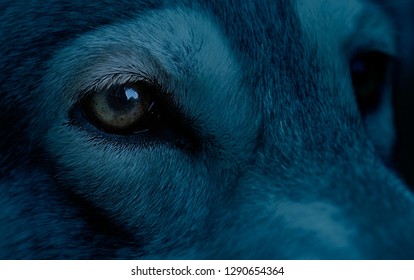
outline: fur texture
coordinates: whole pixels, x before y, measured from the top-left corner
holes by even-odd
[[[397,57],[403,47],[398,19],[384,9],[386,4],[360,0],[342,1],[313,0],[273,1],[94,1],[75,0],[21,1],[0,0],[0,117],[2,132],[0,147],[0,259],[121,259],[131,258],[242,259],[309,259],[414,258],[414,200],[408,187],[395,175],[393,151],[398,131],[394,128],[391,97],[395,92],[392,80],[384,82],[383,97],[375,111],[361,112],[356,100],[350,69],[350,61],[355,54],[374,51]],[[142,81],[156,84],[171,106],[161,107],[177,122],[162,133],[154,134],[151,125],[142,132],[124,135],[109,133],[95,127],[82,111],[82,104],[91,92],[104,92],[121,85],[138,83]]]

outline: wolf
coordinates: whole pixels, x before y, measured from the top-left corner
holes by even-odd
[[[410,259],[414,257],[414,198],[395,162],[399,131],[393,119],[398,108],[393,101],[398,91],[395,76],[407,47],[398,12],[409,9],[383,1],[357,0],[340,1],[322,0],[253,1],[122,0],[118,1],[52,0],[42,1],[0,0],[0,120],[1,124],[0,157],[0,259]]]

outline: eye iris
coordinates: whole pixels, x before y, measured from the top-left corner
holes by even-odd
[[[137,86],[117,86],[104,91],[95,92],[90,95],[84,104],[83,111],[86,116],[94,125],[103,130],[110,133],[122,134],[129,133],[146,128],[140,128],[139,125],[145,119],[146,115],[151,109],[153,103],[146,92]]]

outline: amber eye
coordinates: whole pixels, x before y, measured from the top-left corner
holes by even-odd
[[[153,118],[155,118],[154,109],[155,103],[152,97],[154,94],[154,89],[149,86],[142,83],[143,84],[124,85],[114,86],[105,90],[90,93],[86,99],[82,103],[82,110],[84,114],[93,125],[102,130],[109,133],[120,134],[127,134],[147,130]]]

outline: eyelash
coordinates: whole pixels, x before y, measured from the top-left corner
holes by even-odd
[[[143,82],[154,86],[160,89],[164,90],[165,88],[161,82],[155,77],[151,77],[144,73],[125,72],[123,73],[115,73],[104,75],[97,79],[90,82],[86,85],[82,87],[79,91],[81,94],[79,99],[82,99],[86,97],[89,92],[105,90],[113,86],[118,86],[126,84],[131,84]]]

